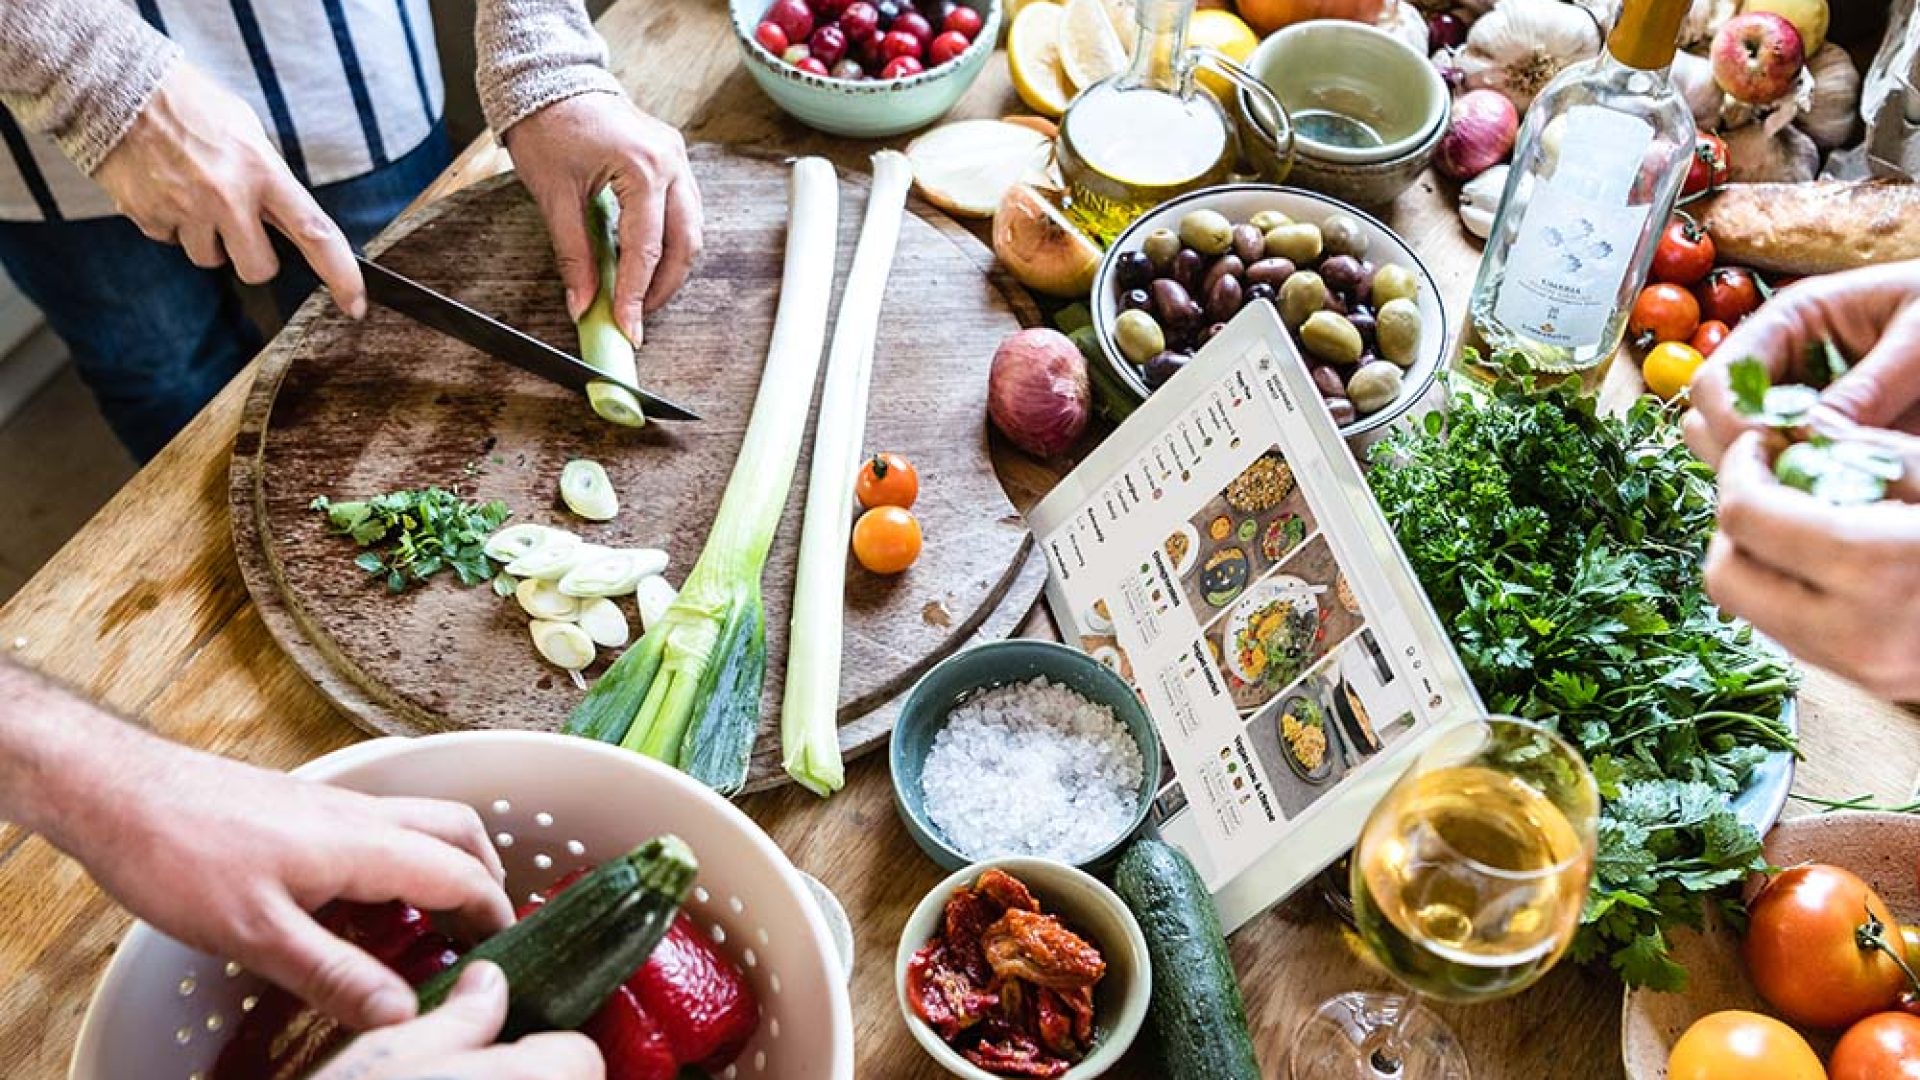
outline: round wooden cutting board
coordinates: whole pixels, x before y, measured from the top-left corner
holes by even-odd
[[[263,358],[234,450],[231,497],[238,561],[264,621],[305,673],[360,724],[378,733],[409,735],[474,728],[557,729],[582,694],[565,675],[536,656],[517,603],[442,576],[397,596],[352,564],[357,549],[308,506],[317,495],[338,501],[436,485],[509,504],[515,521],[562,525],[599,544],[666,548],[676,586],[698,557],[744,436],[770,337],[785,242],[788,169],[783,163],[704,146],[693,153],[705,209],[705,248],[691,282],[648,322],[638,381],[704,416],[701,422],[626,429],[598,421],[583,399],[378,307],[358,323],[321,298],[309,303]],[[1006,636],[1028,614],[1045,579],[1044,563],[995,474],[984,409],[988,365],[1001,338],[1038,317],[1026,294],[992,272],[992,253],[964,230],[917,201],[905,219],[882,312],[865,445],[911,458],[923,478],[917,513],[928,539],[921,560],[902,576],[885,580],[849,564],[840,715],[842,747],[850,756],[885,739],[898,699],[930,665],[972,640]],[[395,226],[378,261],[565,350],[576,349],[542,219],[516,179],[504,175],[430,205]],[[765,574],[768,672],[749,791],[782,782],[777,721],[808,455],[804,450]],[[556,500],[557,474],[575,456],[601,461],[621,498],[619,517],[605,525],[577,520]],[[842,175],[837,280],[843,283],[866,204],[867,177]],[[604,670],[612,654],[604,649],[587,678]]]

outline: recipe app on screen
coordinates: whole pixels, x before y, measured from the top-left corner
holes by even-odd
[[[1051,564],[1048,598],[1066,636],[1121,674],[1140,695],[1161,734],[1165,782],[1149,819],[1163,837],[1185,848],[1215,896],[1251,877],[1268,904],[1345,849],[1371,801],[1385,787],[1363,779],[1413,741],[1408,737],[1476,703],[1454,657],[1283,329],[1268,311],[1249,309],[1028,514]],[[1250,913],[1244,898],[1222,912],[1231,926]]]

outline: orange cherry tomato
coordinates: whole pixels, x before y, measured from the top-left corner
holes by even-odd
[[[1697,329],[1700,318],[1700,304],[1693,294],[1683,287],[1671,284],[1655,284],[1644,288],[1637,297],[1631,312],[1628,332],[1638,347],[1647,348],[1662,342],[1687,342]]]
[[[916,500],[919,488],[918,476],[914,466],[900,455],[889,453],[878,453],[863,464],[856,483],[856,496],[863,507],[892,506],[909,509]]]
[[[1829,1080],[1920,1080],[1920,1018],[1901,1012],[1888,1012],[1869,1017],[1850,1027],[1836,1046],[1830,1060]]]
[[[856,522],[852,534],[852,546],[856,558],[868,571],[885,575],[897,574],[907,569],[918,558],[922,545],[922,532],[917,519],[908,511],[900,507],[883,506],[867,510]]]
[[[1720,320],[1709,319],[1702,322],[1688,343],[1704,357],[1710,357],[1730,332],[1728,325]]]
[[[1735,1009],[1710,1014],[1693,1023],[1675,1044],[1668,1059],[1667,1080],[1828,1080],[1821,1062],[1804,1038],[1784,1023],[1760,1014]]]
[[[1687,389],[1704,360],[1702,354],[1692,346],[1681,342],[1671,341],[1657,344],[1642,361],[1642,374],[1648,390],[1666,401],[1673,401]]]
[[[1878,1012],[1895,1009],[1911,983],[1895,959],[1882,949],[1863,945],[1863,926],[1878,922],[1878,936],[1896,953],[1902,948],[1902,928],[1881,898],[1859,877],[1846,870],[1822,863],[1789,868],[1772,879],[1749,906],[1749,925],[1742,949],[1748,973],[1758,993],[1787,1021],[1807,1027],[1841,1029]]]

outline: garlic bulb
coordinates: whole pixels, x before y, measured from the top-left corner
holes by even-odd
[[[1821,150],[1832,150],[1848,142],[1856,131],[1862,79],[1845,49],[1828,42],[1808,61],[1807,70],[1812,74],[1813,86],[1806,105],[1800,112],[1797,123]]]
[[[1723,134],[1727,149],[1730,182],[1736,183],[1805,182],[1814,180],[1819,168],[1819,150],[1810,137],[1793,127],[1787,127],[1776,133],[1770,133],[1766,124],[1756,123]]]
[[[1709,45],[1721,25],[1737,14],[1740,8],[1739,0],[1693,0],[1679,32],[1678,44],[1681,49],[1703,48]]]
[[[1546,84],[1566,66],[1596,54],[1602,41],[1596,20],[1578,7],[1553,0],[1498,0],[1494,7],[1471,26],[1466,46],[1455,60],[1468,89],[1487,88],[1501,91],[1523,113]]]
[[[1697,127],[1710,130],[1719,121],[1725,96],[1713,77],[1711,62],[1706,58],[1687,52],[1676,53],[1671,67],[1670,76],[1674,86],[1690,109]]]
[[[1461,187],[1458,202],[1459,214],[1466,229],[1475,236],[1484,239],[1489,235],[1502,198],[1511,167],[1503,164],[1491,167]]]
[[[1382,17],[1377,26],[1408,45],[1421,55],[1427,55],[1429,34],[1426,18],[1419,8],[1407,0],[1397,0]]]

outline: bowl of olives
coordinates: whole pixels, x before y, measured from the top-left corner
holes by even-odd
[[[1262,300],[1274,306],[1343,434],[1356,447],[1370,442],[1421,401],[1438,399],[1436,376],[1446,355],[1448,326],[1434,280],[1411,249],[1381,222],[1337,200],[1299,189],[1252,183],[1211,187],[1170,200],[1142,216],[1108,249],[1093,286],[1093,323],[1104,357],[1126,387],[1142,400],[1179,371],[1245,305]]]

